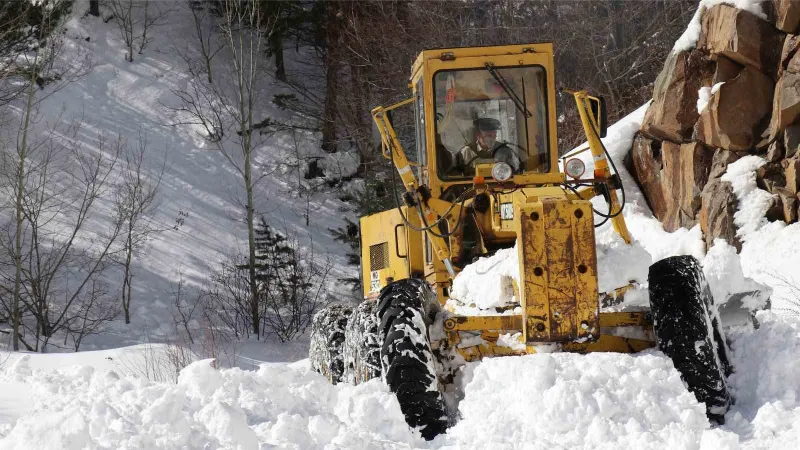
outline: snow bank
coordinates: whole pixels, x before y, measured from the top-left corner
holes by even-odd
[[[273,448],[368,448],[378,442],[390,442],[399,447],[421,446],[423,441],[406,425],[395,397],[379,379],[362,385],[334,387],[323,377],[303,367],[280,365],[264,365],[257,372],[234,369],[217,371],[211,367],[210,360],[196,361],[181,371],[178,384],[158,383],[122,376],[113,371],[100,371],[87,366],[51,371],[36,371],[25,380],[34,389],[35,401],[31,412],[18,420],[10,429],[0,428],[0,448],[5,450],[24,449],[145,448],[149,449],[210,448],[243,449]],[[0,382],[17,377],[22,359],[13,368],[0,370]]]

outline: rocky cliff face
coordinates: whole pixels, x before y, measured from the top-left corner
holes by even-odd
[[[655,215],[668,231],[700,224],[708,248],[715,238],[723,238],[740,249],[733,218],[737,201],[730,184],[720,179],[729,164],[747,154],[759,154],[769,162],[757,172],[758,187],[772,194],[772,206],[766,215],[769,220],[797,221],[800,199],[800,37],[800,0],[767,0],[761,3],[763,14],[759,15],[725,4],[708,7],[702,2],[696,18],[700,25],[700,34],[694,48],[673,50],[655,83],[653,99],[626,162],[629,170],[638,181]]]

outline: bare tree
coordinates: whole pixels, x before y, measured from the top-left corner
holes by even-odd
[[[27,192],[26,181],[30,175],[31,169],[26,166],[30,158],[35,110],[36,105],[42,100],[37,97],[37,86],[43,86],[45,80],[62,76],[55,73],[54,62],[60,53],[62,40],[60,28],[63,24],[62,5],[57,2],[50,7],[33,10],[26,6],[21,14],[26,19],[14,24],[20,25],[29,21],[27,15],[37,12],[41,15],[35,25],[39,33],[45,33],[40,39],[30,42],[31,36],[25,35],[10,40],[14,42],[6,50],[17,53],[4,69],[3,74],[7,79],[1,81],[13,81],[24,87],[16,93],[24,92],[24,104],[15,144],[15,152],[2,151],[4,174],[7,178],[9,187],[13,186],[10,196],[14,199],[13,215],[14,219],[9,235],[14,243],[9,246],[9,254],[13,255],[14,278],[10,309],[12,321],[12,348],[19,351],[19,343],[21,312],[20,308],[23,277],[23,239],[26,209],[26,200]],[[10,99],[17,95],[13,90]]]
[[[224,47],[219,41],[218,33],[215,30],[213,18],[209,11],[210,2],[200,2],[196,0],[188,0],[187,5],[192,14],[195,33],[199,47],[199,51],[202,62],[202,66],[209,84],[213,83],[212,68],[212,62],[217,53]],[[199,74],[193,74],[195,77]]]
[[[95,147],[100,150],[94,154],[82,146],[77,139],[81,124],[77,122],[66,132],[62,130],[49,134],[43,142],[41,154],[29,171],[23,187],[23,214],[25,227],[16,238],[24,244],[14,256],[21,264],[20,274],[21,302],[34,321],[22,324],[35,336],[34,344],[23,342],[31,351],[45,351],[50,340],[59,332],[71,333],[77,331],[80,338],[99,329],[99,323],[113,319],[114,314],[98,313],[97,308],[105,305],[99,298],[105,296],[106,290],[101,280],[117,239],[122,229],[123,218],[118,216],[111,217],[112,223],[102,233],[87,228],[87,223],[96,219],[98,199],[109,197],[113,174],[122,145],[121,141],[111,142],[100,136]]]
[[[219,324],[234,333],[235,338],[247,337],[251,335],[253,328],[251,323],[252,317],[250,310],[251,304],[250,284],[247,273],[243,272],[240,267],[246,258],[237,255],[221,263],[219,269],[213,272],[208,285],[204,289],[204,298],[208,300],[208,307],[204,309],[203,315],[207,323]]]
[[[260,314],[257,283],[255,279],[255,253],[254,230],[255,205],[253,194],[254,188],[265,174],[254,173],[254,157],[257,150],[273,131],[271,118],[258,118],[260,104],[267,100],[262,97],[259,85],[262,76],[269,68],[265,51],[275,18],[266,16],[261,9],[261,2],[242,0],[221,0],[219,4],[221,15],[219,27],[221,41],[230,58],[226,66],[216,71],[212,82],[198,79],[191,80],[191,89],[174,91],[181,104],[173,109],[180,115],[177,123],[202,124],[221,155],[235,170],[241,181],[245,197],[241,203],[245,210],[248,239],[249,290],[250,294],[249,308],[253,335],[259,336]]]
[[[92,279],[81,299],[77,303],[78,307],[68,320],[64,337],[64,345],[66,345],[68,337],[72,338],[73,349],[77,352],[84,338],[88,336],[100,334],[106,330],[109,324],[119,316],[119,307],[112,297],[108,295],[108,287],[106,282],[98,279]]]
[[[179,278],[178,282],[172,286],[173,310],[172,316],[173,324],[177,335],[185,334],[190,344],[196,344],[192,332],[192,323],[196,321],[205,301],[202,293],[192,300],[187,297],[186,281],[182,270],[179,270],[178,276]]]
[[[138,21],[135,17],[134,4],[134,0],[106,0],[105,5],[111,12],[113,16],[112,19],[117,26],[124,43],[125,43],[127,50],[125,57],[128,62],[133,62],[133,53],[136,37],[134,28]]]
[[[148,148],[147,136],[140,130],[137,147],[128,147],[124,154],[122,179],[118,187],[115,202],[118,216],[123,222],[122,236],[123,240],[123,252],[121,264],[123,268],[122,307],[126,324],[130,324],[130,308],[132,297],[132,284],[134,273],[132,267],[133,257],[143,246],[151,234],[166,230],[157,226],[150,216],[157,206],[156,201],[160,185],[166,166],[166,152],[162,164],[157,168],[148,167],[145,161]]]
[[[152,28],[162,24],[168,11],[159,6],[170,4],[166,2],[154,2],[150,0],[106,0],[105,4],[112,14],[121,36],[127,48],[126,59],[129,63],[134,61],[133,51],[138,46],[138,53],[142,54],[145,48],[152,40]]]

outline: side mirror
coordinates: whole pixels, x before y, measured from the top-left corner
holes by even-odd
[[[589,99],[590,107],[595,120],[599,127],[599,136],[602,138],[606,137],[607,133],[608,120],[607,117],[607,111],[605,101],[603,97],[599,97],[596,99]]]

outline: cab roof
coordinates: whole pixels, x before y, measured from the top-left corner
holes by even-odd
[[[424,61],[430,59],[442,59],[440,58],[456,59],[462,57],[472,57],[508,55],[527,53],[540,53],[553,54],[553,46],[552,42],[539,43],[504,45],[477,47],[461,47],[451,48],[429,49],[423,50],[418,56],[412,66],[412,76],[421,69]]]

